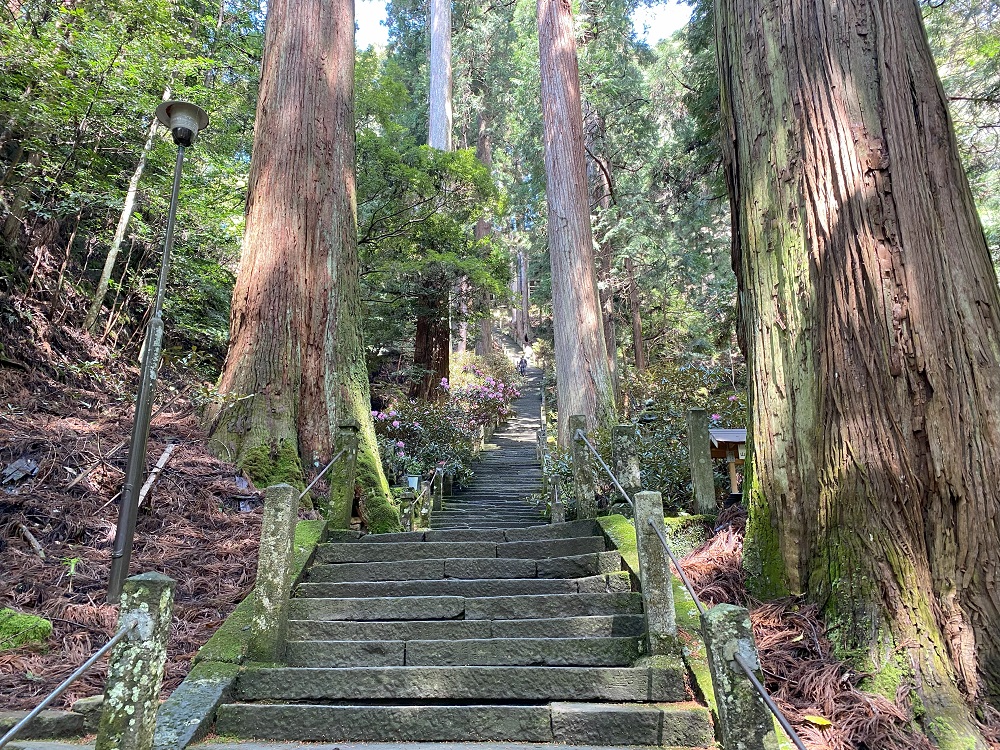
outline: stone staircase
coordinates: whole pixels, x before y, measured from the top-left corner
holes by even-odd
[[[532,526],[543,523],[539,510],[524,501],[528,496],[541,490],[542,473],[536,455],[536,433],[540,426],[540,397],[541,371],[529,369],[527,378],[521,389],[521,397],[513,405],[515,412],[507,424],[501,427],[486,446],[475,468],[475,477],[470,487],[446,499],[443,509],[431,513],[431,529],[464,528],[508,528]]]
[[[229,738],[282,741],[458,743],[489,742],[692,748],[715,746],[707,709],[690,701],[680,658],[644,656],[642,595],[633,593],[618,552],[608,551],[597,522],[583,521],[548,526],[441,530],[374,536],[322,545],[291,603],[285,664],[247,666],[234,685],[233,700],[217,710],[216,733]]]

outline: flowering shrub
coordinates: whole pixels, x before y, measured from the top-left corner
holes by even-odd
[[[427,401],[398,399],[386,410],[372,412],[384,468],[389,478],[398,480],[406,475],[428,475],[440,466],[460,484],[466,484],[472,477],[473,442],[480,426],[503,421],[510,415],[513,401],[521,395],[511,380],[501,379],[502,363],[495,363],[470,355],[466,355],[455,363],[456,383],[444,378],[439,386],[449,395],[443,405]],[[517,377],[512,364],[503,357],[513,378]]]

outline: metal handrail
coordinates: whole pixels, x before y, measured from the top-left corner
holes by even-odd
[[[736,653],[734,657],[735,661],[749,678],[751,683],[766,705],[798,750],[808,750],[805,746],[782,712],[767,693],[764,687],[754,674],[753,669],[746,661],[742,654]],[[706,609],[698,598],[690,581],[686,575],[679,561],[670,550],[662,528],[655,523],[654,519],[650,518],[647,523],[656,533],[666,553],[674,565],[682,581],[702,616],[706,614]]]
[[[347,448],[344,448],[333,457],[330,461],[316,476],[312,481],[302,492],[299,497],[300,502],[312,488],[334,464],[337,460],[347,452]]]
[[[798,750],[807,750],[805,745],[785,717],[756,676],[752,667],[746,661],[743,655],[737,652],[734,656],[736,662],[748,677],[751,683],[766,705]]]
[[[23,729],[48,706],[53,702],[103,656],[107,653],[133,629],[138,624],[134,620],[120,630],[103,646],[79,667],[56,688],[34,709],[8,731],[0,740],[0,748],[2,748],[15,738],[19,732]]]
[[[582,429],[578,429],[575,436],[576,439],[581,439],[587,446],[597,459],[600,464],[608,475],[614,485],[625,500],[628,505],[634,509],[634,503],[615,476],[611,469],[600,455],[595,446],[591,443]]]

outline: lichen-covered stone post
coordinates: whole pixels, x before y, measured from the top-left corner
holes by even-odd
[[[558,477],[554,477],[551,482],[551,523],[562,523],[566,521],[565,512],[565,506],[561,497],[562,487],[562,480]]]
[[[418,505],[419,521],[414,530],[429,529],[430,525],[431,513],[433,505],[431,483],[427,481],[422,481]]]
[[[634,495],[635,509],[635,522],[640,582],[646,620],[649,653],[653,655],[673,654],[677,652],[677,630],[670,561],[656,532],[649,524],[650,519],[666,534],[661,492],[639,492]]]
[[[151,750],[171,622],[175,582],[162,574],[151,572],[126,579],[120,601],[119,629],[134,623],[132,630],[111,652],[100,722],[95,750]]]
[[[773,717],[741,667],[736,663],[735,656],[739,652],[748,663],[755,666],[758,679],[761,678],[757,653],[753,640],[748,609],[727,604],[718,604],[702,616],[702,626],[721,727],[722,741],[724,750],[777,750],[779,746],[775,731]]]
[[[294,558],[294,534],[297,516],[299,490],[287,484],[278,484],[266,488],[255,590],[257,606],[252,619],[248,660],[262,662],[277,662],[283,655],[288,604],[292,582],[292,570]]]
[[[577,505],[577,519],[591,519],[597,517],[596,489],[593,468],[593,462],[590,450],[584,441],[577,435],[580,431],[587,433],[587,418],[582,415],[574,415],[569,417],[569,430],[573,439],[572,446],[572,467]]]
[[[618,425],[613,428],[612,435],[612,468],[617,479],[630,498],[634,499],[634,495],[641,490],[641,475],[639,457],[639,436],[637,427],[633,425]]]
[[[330,484],[330,529],[349,529],[350,525],[354,502],[360,427],[356,421],[340,424],[336,434],[334,449],[335,454],[344,451],[342,458],[334,463],[331,469]]]
[[[400,506],[402,510],[401,517],[402,524],[404,531],[411,531],[415,530],[414,521],[414,502],[416,498],[412,490],[407,489],[402,494],[400,498]]]
[[[716,503],[708,421],[706,409],[696,408],[688,411],[687,425],[688,433],[689,459],[691,471],[693,495],[691,511],[696,514],[714,514],[718,511]]]

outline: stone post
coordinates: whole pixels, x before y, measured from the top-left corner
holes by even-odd
[[[689,455],[692,483],[692,512],[696,514],[714,514],[718,511],[716,502],[707,413],[703,408],[689,409],[687,420]]]
[[[556,477],[551,480],[551,523],[561,523],[565,522],[565,506],[562,500],[561,494],[562,482],[561,478]]]
[[[441,510],[443,506],[443,498],[444,470],[442,467],[438,467],[435,471],[434,478],[434,483],[433,490],[434,494],[433,501],[433,510],[436,511]]]
[[[639,436],[637,427],[633,425],[617,425],[612,431],[612,468],[617,479],[632,500],[634,495],[641,490],[641,477],[639,457]]]
[[[596,492],[591,451],[583,440],[578,437],[578,431],[587,432],[587,418],[582,415],[574,415],[569,417],[569,428],[572,439],[572,466],[577,506],[577,519],[591,519],[597,517]]]
[[[418,497],[417,510],[419,517],[418,526],[413,530],[426,529],[430,529],[430,524],[431,512],[433,505],[431,483],[427,481],[422,481],[420,489],[421,491]]]
[[[283,656],[288,604],[291,592],[295,526],[297,518],[298,489],[286,484],[279,484],[266,488],[255,590],[257,606],[251,621],[250,642],[248,648],[248,660],[260,662],[278,662]]]
[[[113,648],[109,659],[108,674],[95,750],[151,750],[171,622],[175,582],[162,574],[151,572],[129,578],[125,581],[120,600],[119,629],[133,623],[134,627],[128,635]]]
[[[401,497],[401,502],[402,516],[401,520],[404,531],[414,531],[413,505],[414,497],[412,491],[405,491]]]
[[[754,645],[748,609],[720,603],[702,615],[702,627],[720,720],[723,749],[728,750],[778,750],[779,746],[775,731],[773,717],[741,667],[736,663],[735,654],[740,653],[748,663],[754,666],[757,677],[761,678],[757,653]]]
[[[650,655],[660,655],[677,653],[677,630],[670,561],[656,532],[648,523],[651,519],[666,535],[661,492],[639,492],[634,495],[635,509],[634,518],[636,533],[640,583],[647,626],[648,647]]]
[[[334,451],[335,455],[344,449],[345,453],[333,466],[330,473],[330,529],[349,529],[354,501],[354,493],[360,428],[357,422],[345,422],[338,427],[335,439]]]

